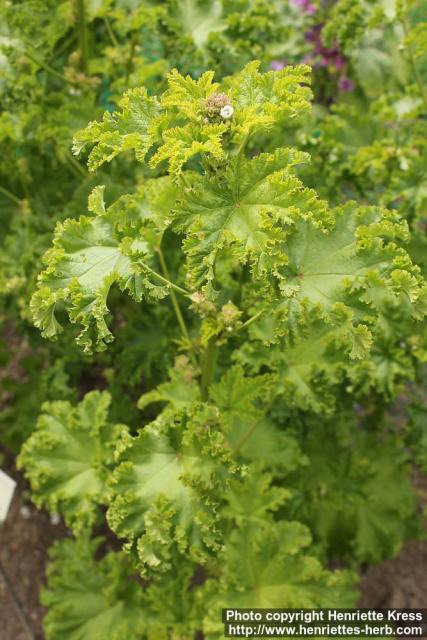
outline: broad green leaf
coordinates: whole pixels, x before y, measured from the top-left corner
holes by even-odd
[[[112,478],[112,501],[107,515],[110,526],[117,535],[128,540],[128,547],[135,552],[141,572],[145,573],[148,569],[167,570],[170,566],[171,555],[175,544],[181,552],[189,552],[191,556],[201,562],[206,561],[206,549],[215,550],[219,549],[219,534],[216,524],[217,517],[216,513],[222,491],[237,468],[231,461],[219,429],[216,409],[202,406],[171,415],[168,411],[154,422],[144,427],[134,439],[126,437],[118,446],[120,462]]]
[[[317,559],[305,551],[311,541],[309,530],[298,522],[277,522],[270,522],[260,526],[235,530],[231,535],[221,558],[221,575],[219,579],[208,580],[204,588],[204,605],[206,613],[204,624],[204,632],[207,639],[216,640],[223,637],[223,625],[221,621],[221,608],[314,608],[337,605],[350,607],[355,605],[357,596],[352,587],[352,576],[344,572],[332,572],[325,570]]]
[[[62,514],[68,525],[77,532],[95,523],[99,505],[107,503],[106,483],[113,463],[113,453],[117,439],[128,431],[124,425],[112,425],[108,423],[108,409],[111,399],[109,393],[95,391],[87,394],[77,408],[65,401],[45,403],[35,430],[23,446],[18,462],[29,480],[33,491],[32,497],[37,507],[45,506],[49,511]]]
[[[232,247],[238,261],[250,262],[255,278],[268,273],[276,273],[286,261],[284,250],[287,229],[299,218],[312,218],[321,223],[327,220],[327,211],[325,203],[319,201],[313,191],[304,187],[292,171],[293,165],[307,161],[307,155],[291,149],[281,149],[272,154],[263,154],[251,160],[247,160],[240,156],[230,162],[224,176],[214,177],[202,177],[195,181],[192,189],[185,192],[176,210],[174,226],[186,235],[184,248],[188,256],[188,267],[191,280],[196,286],[214,280],[216,256],[227,247]]]
[[[175,363],[175,367],[169,370],[169,380],[160,384],[154,389],[142,395],[138,402],[138,408],[143,409],[147,406],[153,403],[166,403],[174,411],[190,406],[193,403],[200,400],[200,392],[198,383],[195,378],[196,372],[194,368],[185,356],[180,356]]]
[[[297,442],[292,435],[285,433],[271,418],[269,414],[274,399],[280,390],[277,377],[271,374],[250,376],[246,375],[240,366],[233,366],[223,376],[219,382],[213,385],[210,390],[210,397],[215,406],[219,409],[225,436],[231,450],[246,463],[255,462],[274,470],[276,476],[282,476],[305,462],[301,452]]]
[[[43,589],[41,597],[42,604],[49,609],[44,621],[46,640],[123,640],[141,640],[145,635],[149,618],[144,592],[139,582],[133,578],[131,568],[124,554],[110,552],[97,562],[94,557],[101,542],[99,539],[88,540],[84,537],[76,541],[67,539],[59,541],[49,550],[50,560],[47,571],[47,587]]]
[[[321,423],[309,421],[304,429],[306,433],[301,445],[309,460],[309,473],[297,474],[294,481],[289,481],[289,487],[298,487],[292,516],[306,523],[329,557],[356,559],[361,562],[377,562],[395,555],[406,538],[417,533],[420,526],[416,516],[417,498],[411,487],[408,457],[401,443],[391,436],[370,433],[359,424],[354,414],[340,412],[337,419]]]
[[[89,155],[88,162],[89,169],[93,171],[97,169],[104,163],[110,161],[120,153],[127,150],[134,150],[137,159],[143,161],[153,142],[153,138],[150,128],[151,122],[159,112],[159,108],[156,98],[149,97],[146,88],[130,89],[119,102],[120,111],[113,113],[106,112],[101,122],[92,122],[84,129],[75,135],[73,150],[75,154],[79,154],[89,145],[95,145]]]
[[[106,210],[100,189],[96,189],[90,197],[89,204],[96,216],[92,217],[83,216],[78,220],[69,220],[57,227],[53,247],[45,256],[46,270],[39,276],[39,289],[33,297],[31,304],[34,321],[45,337],[54,338],[62,329],[56,318],[56,309],[65,306],[71,321],[83,326],[77,340],[88,352],[94,347],[101,351],[113,338],[107,326],[106,317],[108,313],[107,296],[113,284],[117,284],[121,291],[126,291],[137,301],[144,299],[158,300],[168,294],[168,284],[157,271],[156,254],[164,229],[168,223],[164,214],[162,197],[168,192],[168,185],[161,180],[157,184],[158,193],[152,193],[149,188],[132,196],[123,196]]]
[[[229,519],[236,522],[241,527],[245,527],[248,523],[258,526],[264,526],[270,514],[275,512],[290,499],[292,494],[289,489],[273,485],[273,475],[267,472],[262,463],[255,463],[250,466],[247,474],[242,481],[234,481],[227,491],[226,496],[227,503],[223,510],[224,515]]]

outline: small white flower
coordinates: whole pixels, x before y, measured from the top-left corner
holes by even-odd
[[[234,108],[230,105],[226,105],[221,108],[220,114],[222,118],[227,119],[231,118],[234,112]]]

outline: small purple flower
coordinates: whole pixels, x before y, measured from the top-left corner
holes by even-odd
[[[310,15],[312,15],[316,12],[316,8],[311,2],[311,0],[292,0],[292,3],[306,13]]]
[[[338,87],[341,92],[350,92],[354,90],[354,85],[353,81],[349,78],[345,76],[341,76],[339,80]]]
[[[334,56],[333,63],[334,67],[338,70],[343,69],[345,62],[342,56],[338,53]]]
[[[321,39],[320,36],[323,26],[324,25],[319,23],[315,25],[311,28],[305,33],[304,38],[306,42],[321,43]]]
[[[277,60],[272,60],[270,64],[270,68],[275,71],[279,71],[283,69],[287,66],[287,63],[285,61]]]

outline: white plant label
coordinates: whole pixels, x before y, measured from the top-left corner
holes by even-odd
[[[2,471],[0,469],[0,523],[4,522],[7,516],[7,515],[13,495],[16,486],[16,482],[10,477]]]

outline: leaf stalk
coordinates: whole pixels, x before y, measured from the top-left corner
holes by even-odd
[[[80,65],[81,70],[85,73],[87,73],[88,61],[89,56],[88,51],[88,36],[86,24],[86,19],[85,0],[76,0],[77,20],[77,28],[79,43]]]
[[[173,308],[182,334],[189,346],[189,354],[191,361],[194,366],[198,367],[197,359],[194,351],[194,347],[191,339],[177,298],[174,290],[172,288],[170,294]],[[159,246],[158,251],[160,265],[163,273],[169,282],[171,282],[168,268],[161,248]]]
[[[14,194],[2,186],[0,184],[0,193],[2,194],[12,202],[18,205],[22,204],[21,203],[21,199],[20,199]]]
[[[205,353],[204,358],[201,381],[200,387],[201,389],[201,395],[202,401],[206,402],[209,398],[209,387],[212,381],[215,369],[218,348],[215,337],[212,337],[208,342]]]

